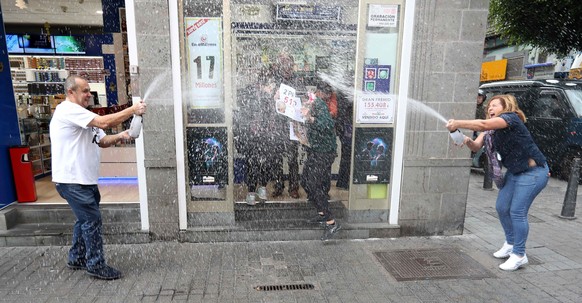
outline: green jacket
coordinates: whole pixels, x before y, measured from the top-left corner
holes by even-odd
[[[311,114],[314,118],[314,123],[306,122],[307,132],[307,136],[310,146],[310,150],[314,152],[325,153],[336,153],[337,145],[335,131],[335,123],[330,114],[326,104],[321,98],[316,98],[312,105]]]

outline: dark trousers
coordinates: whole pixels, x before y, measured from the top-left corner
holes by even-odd
[[[246,159],[247,169],[245,181],[247,185],[249,192],[256,192],[256,186],[266,186],[272,175],[271,169],[273,160],[270,152],[261,152],[259,148],[256,151],[250,152]]]
[[[68,260],[72,263],[82,263],[86,262],[87,268],[91,270],[96,269],[105,265],[103,250],[102,229],[102,220],[99,205],[101,197],[97,185],[65,184],[57,183],[56,188],[61,197],[67,201],[71,208],[77,219],[73,227],[72,246],[69,251]]]
[[[289,186],[288,191],[299,190],[299,176],[298,153],[298,149],[299,143],[296,141],[290,141],[285,143],[284,149],[282,154],[275,157],[274,163],[275,177],[275,190],[282,191],[284,187],[283,156],[287,157],[287,161],[289,170],[288,181],[289,179]]]
[[[302,185],[307,194],[308,200],[314,204],[318,212],[323,213],[326,221],[334,219],[329,207],[329,193],[331,181],[331,167],[335,158],[335,153],[328,153],[308,152],[302,175],[301,182]]]
[[[351,137],[342,136],[340,137],[341,145],[341,153],[340,164],[338,173],[338,177],[336,187],[348,188],[349,184],[350,172],[351,171],[350,167],[351,157],[352,141]]]

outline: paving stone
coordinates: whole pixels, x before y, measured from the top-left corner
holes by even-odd
[[[205,243],[156,242],[144,244],[106,244],[105,249],[107,262],[123,271],[124,276],[121,280],[103,281],[90,277],[82,271],[72,271],[65,267],[68,247],[64,245],[32,246],[29,238],[11,237],[11,241],[22,245],[8,247],[0,245],[0,302],[248,302],[340,302],[345,303],[432,302],[579,302],[582,292],[578,282],[582,280],[582,222],[578,220],[562,220],[557,217],[561,208],[556,201],[562,201],[567,183],[554,179],[533,204],[530,213],[538,222],[530,225],[530,234],[526,249],[532,260],[531,264],[514,272],[503,272],[497,268],[501,261],[490,256],[503,241],[503,233],[497,219],[488,213],[493,212],[497,191],[485,192],[481,188],[482,177],[471,175],[464,234],[460,236],[440,237],[407,237],[391,239],[347,240],[334,241],[333,245],[325,245],[318,241]],[[373,252],[402,250],[417,251],[431,249],[461,251],[494,275],[490,278],[466,279],[459,277],[453,279],[433,280],[422,279],[398,282],[376,259]],[[298,282],[314,284],[315,288],[311,290],[277,291],[268,292],[254,290],[257,285],[284,285]]]

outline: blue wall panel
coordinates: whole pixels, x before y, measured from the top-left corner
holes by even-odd
[[[103,20],[103,31],[106,33],[116,33],[121,32],[121,29],[119,15],[119,8],[125,7],[125,0],[102,0]]]
[[[11,77],[9,58],[5,41],[5,30],[2,15],[2,9],[0,6],[0,41],[4,42],[0,44],[0,208],[15,201],[16,199],[15,185],[13,179],[8,147],[13,146],[20,145],[20,134],[18,124],[18,120]]]
[[[103,55],[104,65],[105,70],[109,70],[109,76],[106,76],[105,79],[106,88],[107,106],[112,106],[118,104],[118,91],[116,75],[115,56],[116,55],[108,54]]]

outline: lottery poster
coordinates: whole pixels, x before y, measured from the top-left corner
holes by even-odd
[[[364,65],[363,86],[363,91],[368,92],[390,93],[390,85],[391,65],[383,65],[371,64],[369,65]]]
[[[189,91],[186,96],[189,100],[189,108],[219,108],[223,106],[222,99],[223,90],[222,75],[222,31],[220,18],[185,18],[185,22],[187,41],[189,80],[190,84]]]
[[[395,99],[393,95],[381,93],[368,93],[364,92],[357,95],[356,103],[357,111],[356,122],[364,124],[367,123],[371,124],[394,123],[394,109]]]

